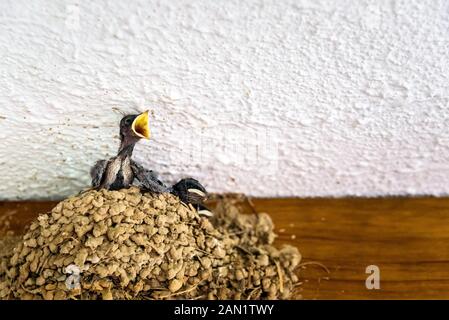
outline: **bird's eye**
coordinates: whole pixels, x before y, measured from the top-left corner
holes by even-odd
[[[126,119],[125,122],[126,125],[130,125],[131,123],[131,119]]]

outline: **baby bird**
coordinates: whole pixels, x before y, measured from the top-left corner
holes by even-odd
[[[113,157],[108,160],[98,160],[92,169],[91,168],[92,188],[99,189],[105,188],[111,190],[116,190],[129,187],[132,183],[134,179],[134,173],[131,164],[132,162],[131,157],[136,143],[142,138],[149,139],[150,135],[150,132],[148,124],[148,111],[138,115],[128,115],[122,118],[120,125],[120,144],[117,156]]]
[[[194,205],[200,205],[204,202],[207,197],[207,193],[205,188],[196,180],[192,178],[186,178],[181,180],[170,188],[170,192],[179,197],[182,201],[186,203],[190,203]]]
[[[169,192],[177,196],[185,203],[194,205],[198,209],[203,209],[202,203],[207,199],[207,193],[204,187],[196,180],[192,178],[181,179],[178,183],[170,187],[166,186],[163,182],[159,180],[157,174],[151,170],[146,169],[141,165],[131,159],[135,144],[142,138],[149,139],[150,135],[148,110],[138,115],[128,115],[122,118],[120,125],[120,144],[117,156],[113,157],[108,160],[98,160],[91,170],[92,188],[99,189],[105,188],[111,190],[118,190],[124,188],[128,188],[133,183],[134,179],[138,180],[144,190],[157,193]]]

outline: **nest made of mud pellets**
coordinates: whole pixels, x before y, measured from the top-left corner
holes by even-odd
[[[191,206],[187,206],[170,194],[151,195],[134,187],[117,191],[89,191],[62,201],[49,213],[40,215],[30,226],[11,252],[0,258],[0,298],[5,299],[235,299],[289,299],[299,283],[295,270],[302,259],[296,247],[285,246],[280,249],[271,246],[275,236],[271,218],[266,214],[242,215],[230,201],[219,202],[213,218],[201,217]]]

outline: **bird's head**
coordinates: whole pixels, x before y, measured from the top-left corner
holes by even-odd
[[[142,113],[137,115],[127,115],[122,118],[120,124],[120,138],[124,143],[124,141],[131,142],[137,142],[140,138],[149,139],[150,137],[149,121],[148,110]]]

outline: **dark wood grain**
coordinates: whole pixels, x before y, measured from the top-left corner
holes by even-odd
[[[319,265],[309,264],[301,273],[303,280],[302,295],[306,299],[449,299],[449,198],[423,198],[337,199],[253,199],[256,211],[269,213],[272,217],[278,234],[277,245],[287,243],[297,246],[302,253],[304,262],[320,262],[329,269],[330,275]],[[54,202],[0,202],[0,217],[14,213],[10,227],[18,233],[39,213],[48,211],[54,206]],[[366,268],[370,264],[378,265],[381,273],[380,290],[369,290],[365,288]],[[243,208],[249,212],[251,208],[247,206]]]

